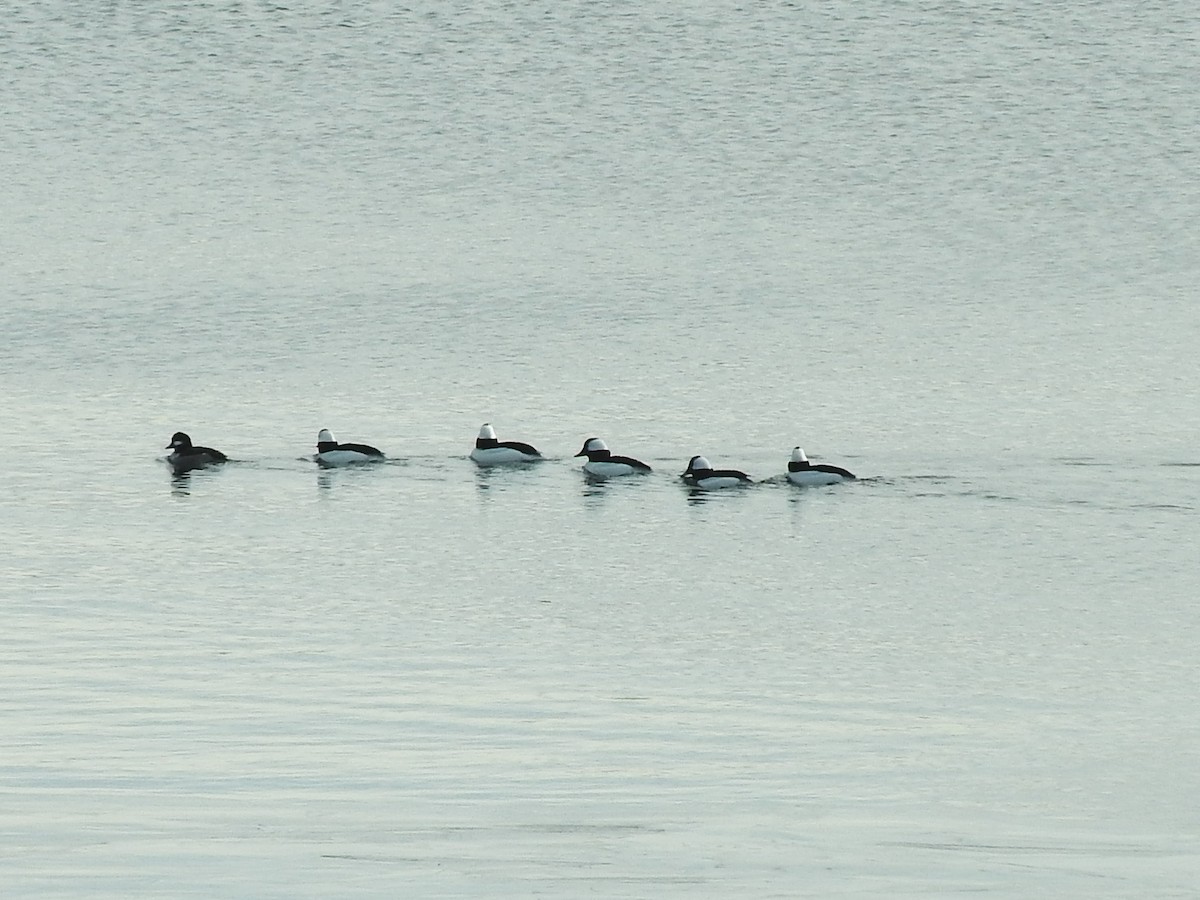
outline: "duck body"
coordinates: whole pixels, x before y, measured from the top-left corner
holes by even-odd
[[[589,438],[584,443],[582,448],[575,457],[588,457],[582,468],[587,474],[599,478],[605,478],[636,474],[644,474],[652,471],[651,467],[643,462],[629,457],[613,455],[603,440],[598,438]]]
[[[499,441],[491,424],[484,424],[475,443],[475,447],[468,456],[477,464],[483,466],[500,465],[540,461],[543,457],[537,449],[526,443],[515,441]]]
[[[193,445],[189,435],[182,432],[175,432],[166,448],[173,451],[166,459],[177,474],[227,462],[228,458],[225,454],[212,448]]]
[[[338,443],[328,429],[322,429],[318,436],[316,461],[320,466],[329,468],[381,461],[385,458],[383,453],[373,446],[357,443]]]
[[[856,480],[856,476],[847,470],[838,466],[823,464],[813,464],[809,461],[801,448],[795,447],[788,464],[787,478],[793,484],[800,486],[821,486]]]
[[[706,458],[702,456],[693,456],[689,461],[687,469],[680,476],[688,485],[706,490],[719,489],[747,485],[753,482],[746,473],[737,470],[727,469],[714,469]]]

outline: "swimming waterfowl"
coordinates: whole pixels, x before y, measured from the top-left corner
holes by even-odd
[[[652,471],[650,466],[638,460],[629,457],[612,455],[606,443],[602,439],[593,437],[586,440],[582,448],[575,456],[579,457],[586,456],[588,461],[583,464],[583,470],[589,474],[601,478],[648,473]]]
[[[166,448],[174,451],[168,456],[167,460],[177,474],[226,462],[228,458],[225,454],[212,448],[194,445],[189,435],[183,432],[175,432]]]
[[[318,436],[316,462],[323,467],[339,467],[369,462],[381,461],[385,458],[383,453],[375,447],[358,443],[338,443],[328,429],[321,429]]]
[[[744,485],[752,483],[748,475],[741,471],[729,469],[714,469],[709,461],[704,456],[693,456],[689,461],[687,469],[681,474],[681,478],[690,485],[708,490]]]
[[[787,478],[791,483],[802,486],[817,486],[828,485],[852,480],[856,480],[856,476],[847,470],[837,466],[825,464],[811,464],[801,447],[795,447],[792,452],[788,466]]]
[[[479,465],[483,466],[530,462],[542,459],[540,452],[529,444],[516,441],[499,441],[493,426],[485,423],[481,428],[474,448],[468,456]]]

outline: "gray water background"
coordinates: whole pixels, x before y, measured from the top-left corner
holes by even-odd
[[[0,887],[5,897],[464,897],[1195,896],[1199,882],[1197,512],[1200,505],[1197,267],[1200,14],[1190,3],[456,4],[17,2],[0,23],[0,365],[7,453],[0,471],[0,836]],[[655,466],[651,478],[588,485],[571,456],[591,434]],[[482,421],[550,457],[530,470],[479,473],[465,456]],[[371,471],[318,472],[308,458],[319,427],[384,448],[392,461]],[[235,457],[226,469],[173,482],[160,459],[177,428]],[[694,452],[766,482],[730,495],[692,496],[674,478]],[[854,485],[804,492],[779,481],[792,445],[862,475]]]

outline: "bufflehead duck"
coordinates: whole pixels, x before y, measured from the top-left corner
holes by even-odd
[[[540,452],[529,444],[516,441],[498,441],[493,427],[489,424],[484,424],[481,428],[473,450],[469,455],[472,460],[482,466],[536,461],[542,459]]]
[[[593,437],[586,440],[580,452],[574,455],[577,457],[586,456],[588,461],[583,464],[583,470],[590,475],[602,478],[651,472],[650,466],[638,460],[623,456],[613,456],[606,443],[601,439]]]
[[[173,451],[166,460],[177,474],[188,471],[226,462],[228,457],[223,453],[209,447],[194,446],[188,434],[176,431],[166,448]]]
[[[812,464],[807,458],[804,452],[800,447],[795,447],[792,452],[788,467],[787,478],[791,483],[802,486],[819,486],[833,484],[851,480],[856,480],[856,476],[844,468],[825,464]]]
[[[689,485],[705,489],[714,489],[744,485],[752,483],[751,479],[744,472],[728,469],[714,470],[708,460],[702,456],[693,456],[690,460],[686,471],[680,477]]]
[[[355,443],[338,443],[328,429],[320,429],[315,460],[321,467],[338,467],[355,464],[383,460],[385,455],[376,448],[368,445]]]

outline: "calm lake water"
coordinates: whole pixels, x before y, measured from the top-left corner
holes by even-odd
[[[1200,883],[1200,621],[1197,237],[1200,220],[1200,11],[1185,2],[701,4],[143,3],[15,2],[1,27],[0,364],[10,453],[0,473],[0,726],[0,884],[4,897],[1190,897]],[[572,455],[593,434],[656,468],[648,477],[589,484]],[[548,456],[530,468],[479,471],[466,457],[482,422]],[[319,428],[382,447],[390,460],[371,469],[319,471],[310,459]],[[172,480],[162,447],[180,428],[233,458],[225,468]],[[802,491],[781,479],[792,446],[859,473],[858,483]],[[732,493],[690,494],[676,476],[697,452],[760,482]]]

